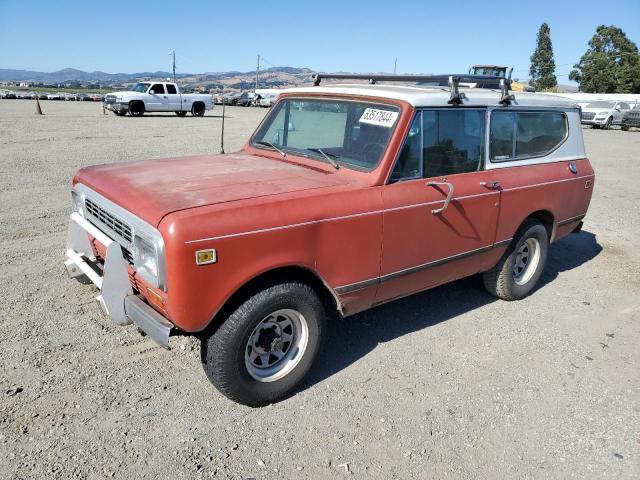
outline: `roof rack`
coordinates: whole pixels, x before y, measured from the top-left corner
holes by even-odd
[[[508,93],[511,86],[511,79],[503,76],[474,75],[466,74],[431,75],[363,74],[332,74],[318,73],[313,76],[314,86],[319,86],[323,79],[350,80],[366,80],[370,84],[375,84],[378,82],[413,82],[423,86],[448,86],[451,93],[448,103],[453,104],[461,104],[465,97],[464,93],[459,92],[459,83],[473,83],[477,88],[500,89],[501,93],[500,103],[507,106],[515,97]]]

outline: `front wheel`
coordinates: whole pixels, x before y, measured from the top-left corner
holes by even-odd
[[[186,111],[176,111],[175,114],[179,117],[185,117],[187,113]]]
[[[608,117],[606,121],[604,125],[603,123],[602,129],[606,130],[610,129],[610,128],[612,124],[613,119],[612,117]]]
[[[508,301],[521,299],[530,294],[541,276],[546,261],[549,242],[547,230],[539,221],[531,218],[525,221],[518,230],[508,249],[498,263],[490,270],[483,274],[483,282],[488,292],[497,297]]]
[[[208,378],[219,391],[230,399],[247,406],[256,407],[275,402],[291,394],[302,381],[310,369],[321,345],[325,330],[325,313],[323,305],[313,289],[302,283],[293,282],[279,284],[268,287],[251,296],[229,315],[215,332],[202,338],[201,353],[203,367]]]
[[[133,117],[139,117],[143,115],[144,115],[145,109],[144,103],[140,101],[134,101],[129,104],[129,114]]]
[[[622,124],[621,126],[621,130],[626,131],[630,130],[629,129],[629,126],[625,124]]]

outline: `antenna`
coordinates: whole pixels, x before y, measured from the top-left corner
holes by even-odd
[[[397,69],[397,58],[396,56],[394,63],[394,68],[393,72],[395,76]]]
[[[175,50],[171,50],[173,51],[168,54],[173,56],[173,83],[176,83],[176,73],[175,54]]]
[[[256,76],[255,85],[255,89],[258,89],[258,80],[260,65],[260,56],[258,53],[257,58]]]
[[[224,95],[222,98],[222,116],[221,137],[221,143],[220,154],[224,154],[225,153],[224,148],[224,135],[225,115],[225,109],[226,101]]]

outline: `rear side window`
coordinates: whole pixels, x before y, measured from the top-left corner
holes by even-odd
[[[169,94],[177,94],[176,86],[172,84],[167,84],[166,86],[168,95]]]
[[[165,92],[165,90],[163,84],[154,84],[151,90],[152,90],[154,94],[164,94]]]
[[[563,143],[567,135],[567,124],[566,115],[562,112],[546,111],[542,112],[500,111],[494,111],[491,115],[490,138],[490,159],[495,162],[533,157],[545,156]]]

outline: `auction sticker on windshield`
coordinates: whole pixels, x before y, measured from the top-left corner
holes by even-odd
[[[359,120],[360,123],[364,123],[374,125],[386,127],[388,128],[393,126],[398,116],[398,112],[385,110],[381,110],[372,108],[366,108],[363,113]]]

